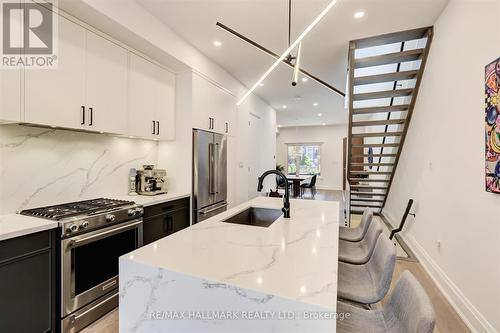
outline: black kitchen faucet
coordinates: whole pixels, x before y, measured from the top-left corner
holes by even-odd
[[[263,182],[264,178],[270,174],[274,174],[277,175],[283,179],[286,185],[285,186],[284,206],[283,206],[282,210],[284,214],[284,218],[290,218],[290,205],[289,198],[290,194],[289,191],[288,180],[286,176],[281,172],[276,170],[269,170],[265,172],[258,178],[258,184],[257,191],[260,193],[263,187]]]

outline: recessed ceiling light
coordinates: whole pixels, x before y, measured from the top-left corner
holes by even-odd
[[[327,123],[322,123],[322,126],[325,126],[326,124]]]
[[[318,113],[318,115],[317,113],[318,117],[322,117],[322,113]]]
[[[213,42],[213,45],[217,47],[219,47],[223,44],[221,42],[216,40],[216,41]]]
[[[280,124],[277,125],[279,129],[281,126]]]
[[[303,77],[301,80],[303,81],[301,82],[305,82],[304,83],[308,81],[308,78],[307,77]]]
[[[283,109],[287,109],[287,105],[283,105],[282,107]]]
[[[264,83],[260,83],[259,85],[260,87],[264,86]]]
[[[320,104],[316,102],[312,104],[314,105],[312,106],[316,106],[315,107],[319,105]]]
[[[131,137],[131,139],[136,137],[132,136],[129,136],[130,139]]]
[[[356,12],[354,15],[354,18],[359,19],[365,16],[365,12],[363,11],[358,11],[360,12]]]

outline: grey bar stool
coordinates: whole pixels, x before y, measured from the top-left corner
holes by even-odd
[[[361,265],[357,265],[346,263],[339,261],[338,266],[338,298],[366,305],[377,303],[386,295],[389,289],[394,269],[396,257],[396,249],[394,245],[384,234],[380,234],[377,240],[375,248],[370,258],[367,263]]]
[[[344,240],[353,242],[357,242],[362,240],[373,218],[373,211],[368,207],[364,210],[359,226],[355,228],[350,228],[341,226],[339,229],[339,238]]]
[[[377,220],[373,220],[370,224],[366,233],[364,237],[361,241],[357,242],[352,242],[339,239],[339,252],[338,257],[340,261],[358,265],[361,264],[365,264],[371,257],[375,247],[377,240],[379,236],[383,231],[381,223]]]
[[[413,332],[414,333],[432,333],[435,325],[435,313],[431,301],[423,288],[420,284],[410,272],[405,271],[401,276],[388,302],[382,309],[372,310],[368,310],[354,306],[350,304],[338,301],[337,306],[337,313],[342,314],[350,314],[342,320],[337,319],[337,333],[352,332],[391,333]]]

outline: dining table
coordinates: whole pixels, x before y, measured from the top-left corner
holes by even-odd
[[[294,197],[296,198],[300,196],[300,185],[302,181],[303,181],[308,178],[304,176],[290,175],[288,175],[287,178],[290,184],[292,182],[293,196]]]

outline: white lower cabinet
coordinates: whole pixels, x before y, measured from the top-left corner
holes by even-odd
[[[128,91],[129,101],[128,134],[132,136],[162,140],[173,140],[175,137],[175,75],[167,71],[143,58],[131,53],[130,55],[129,74],[129,87]]]
[[[236,116],[236,98],[228,92],[197,74],[193,72],[192,81],[192,101],[193,123],[193,127],[196,128],[218,133],[230,135],[234,135],[234,128]]]

